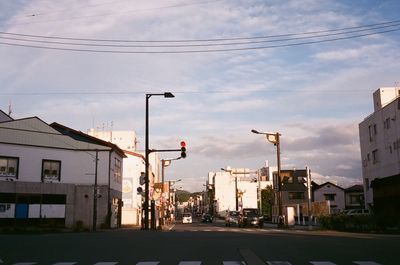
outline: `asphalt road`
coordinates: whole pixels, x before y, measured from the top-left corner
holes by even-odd
[[[0,264],[37,265],[55,264],[60,265],[116,265],[157,265],[198,265],[202,264],[237,265],[244,261],[249,265],[268,264],[278,265],[289,264],[295,265],[306,264],[322,265],[343,264],[351,264],[372,265],[376,264],[391,265],[400,265],[400,235],[379,235],[299,230],[281,230],[273,228],[266,228],[262,229],[250,228],[240,229],[236,227],[225,227],[222,222],[209,224],[196,223],[190,224],[176,224],[163,231],[143,231],[136,229],[123,229],[90,233],[72,233],[29,235],[0,235]]]

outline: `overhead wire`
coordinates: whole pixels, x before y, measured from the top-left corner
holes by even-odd
[[[257,39],[272,38],[283,37],[298,36],[316,34],[334,32],[350,30],[366,28],[371,28],[379,26],[396,26],[391,24],[396,24],[400,23],[400,20],[393,20],[384,22],[371,24],[333,29],[314,31],[294,33],[271,35],[254,36],[244,37],[220,38],[196,39],[188,39],[166,40],[138,40],[116,39],[104,39],[82,38],[65,37],[55,36],[49,36],[29,34],[23,34],[19,33],[9,32],[0,31],[0,34],[7,35],[38,38],[49,39],[72,40],[80,41],[97,42],[117,42],[126,43],[124,42],[150,43],[154,42],[159,43],[170,42],[174,43],[183,42],[210,42],[225,41],[248,40]]]
[[[298,46],[321,43],[331,42],[335,41],[352,39],[357,38],[381,34],[393,32],[400,31],[400,28],[393,29],[361,34],[328,39],[307,41],[294,43],[287,43],[275,45],[265,46],[246,47],[236,48],[213,49],[197,50],[164,50],[148,51],[144,50],[140,51],[122,50],[111,50],[89,49],[81,49],[73,48],[57,47],[45,46],[22,44],[6,42],[0,42],[3,45],[21,47],[41,49],[51,50],[66,51],[80,52],[95,53],[103,53],[126,54],[175,54],[198,53],[225,52],[227,52],[253,50],[268,49],[277,48]]]
[[[223,46],[242,45],[255,44],[266,43],[279,42],[292,41],[306,39],[311,39],[342,35],[362,32],[380,29],[391,27],[400,26],[400,22],[396,24],[386,25],[381,26],[341,32],[331,33],[319,35],[298,37],[278,39],[256,40],[256,41],[217,43],[193,44],[174,44],[142,45],[144,44],[136,45],[114,44],[104,44],[88,43],[68,42],[64,42],[43,40],[29,39],[9,37],[4,37],[0,35],[0,39],[13,40],[19,41],[41,43],[63,45],[81,46],[100,47],[106,47],[129,48],[175,48],[198,47],[208,47]]]

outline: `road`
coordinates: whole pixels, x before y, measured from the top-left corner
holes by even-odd
[[[192,224],[177,224],[164,231],[143,231],[136,229],[123,229],[90,233],[66,233],[31,235],[0,235],[0,264],[37,265],[134,265],[198,265],[202,264],[219,265],[237,265],[241,264],[254,265],[262,264],[279,265],[291,265],[310,264],[319,265],[348,264],[371,265],[395,265],[400,264],[400,235],[378,235],[320,231],[292,230],[281,230],[274,228],[266,228],[262,229],[252,228],[240,229],[236,227],[225,227],[222,222],[204,224],[196,222]]]

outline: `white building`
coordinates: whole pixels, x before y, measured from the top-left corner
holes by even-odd
[[[144,174],[145,170],[145,160],[144,153],[136,151],[138,141],[134,131],[104,131],[93,129],[88,129],[88,134],[103,140],[108,141],[116,145],[123,150],[127,158],[124,159],[123,192],[122,225],[140,225],[140,221],[142,217],[142,195],[138,194],[137,190],[140,186],[144,191],[144,185],[140,185],[140,176]],[[157,153],[151,153],[149,157],[149,162],[150,166],[149,170],[150,174],[150,180],[149,187],[150,197],[152,197],[154,184],[160,182],[160,160]]]
[[[345,198],[345,190],[341,187],[334,184],[330,182],[325,182],[314,189],[313,193],[314,197],[314,201],[318,202],[323,201],[329,201],[330,209],[330,213],[339,213],[346,209]]]
[[[79,222],[85,227],[92,228],[95,220],[96,227],[105,226],[117,227],[120,223],[122,179],[122,159],[125,155],[118,147],[56,123],[49,125],[36,117],[15,120],[9,119],[3,115],[0,124],[0,203],[5,210],[0,212],[0,222],[15,221],[28,221],[52,219],[58,223],[70,228]],[[98,158],[97,169],[97,195],[95,200],[95,190],[96,154]]]
[[[400,171],[400,111],[399,88],[391,87],[383,87],[373,93],[374,112],[362,121],[359,125],[360,144],[361,150],[362,170],[364,186],[365,204],[367,208],[373,204],[373,192],[370,185],[373,180],[392,176],[399,175]]]
[[[260,178],[259,170],[251,170],[247,168],[232,168],[228,167],[221,172],[209,172],[207,186],[212,187],[213,195],[213,202],[211,202],[214,208],[213,210],[217,215],[224,216],[226,215],[227,211],[239,210],[243,208],[259,208],[260,190],[272,185],[272,181]],[[272,180],[272,169],[271,171],[271,178]],[[236,188],[238,192],[235,192]]]

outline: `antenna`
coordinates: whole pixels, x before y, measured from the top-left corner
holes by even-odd
[[[12,112],[12,104],[10,99],[9,103],[8,116],[12,117],[11,116]]]

